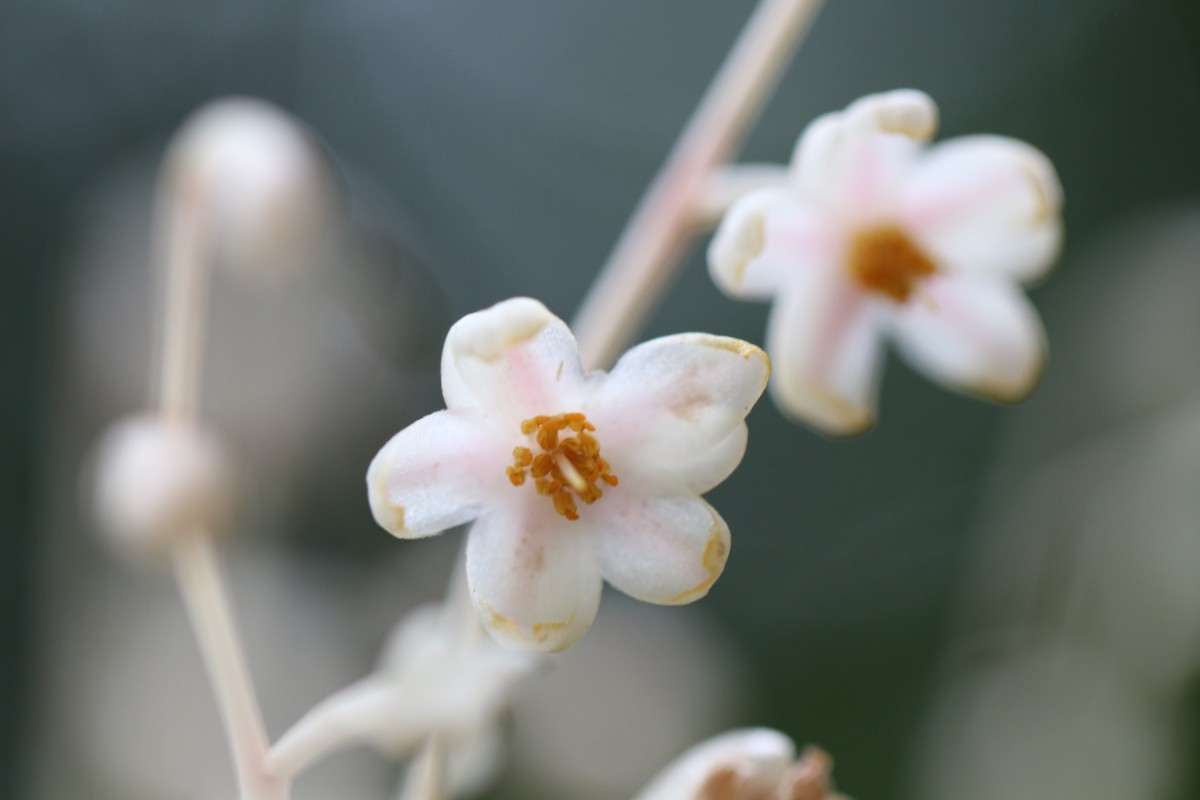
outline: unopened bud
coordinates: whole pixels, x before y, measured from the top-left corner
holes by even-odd
[[[236,272],[263,278],[289,271],[310,261],[328,230],[332,203],[332,180],[326,164],[308,133],[285,113],[262,101],[238,98],[217,101],[199,110],[187,120],[170,147],[166,162],[166,189],[169,202],[192,205],[187,212],[200,214],[208,221],[215,256]]]
[[[153,416],[140,416],[117,422],[106,432],[99,445],[96,464],[95,507],[101,529],[110,540],[135,556],[162,552],[180,538],[202,531],[212,533],[223,521],[230,507],[231,483],[224,453],[214,435],[188,426],[169,423]]]

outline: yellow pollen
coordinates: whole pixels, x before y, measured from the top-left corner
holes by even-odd
[[[615,486],[619,483],[607,461],[600,457],[600,444],[592,434],[596,429],[582,413],[568,413],[552,416],[538,416],[522,421],[520,428],[522,433],[533,438],[541,452],[522,446],[513,449],[513,464],[505,469],[513,486],[522,486],[528,476],[533,479],[537,493],[551,498],[555,511],[569,520],[579,520],[576,498],[590,505],[604,495],[599,483]]]
[[[905,302],[921,279],[937,272],[936,264],[898,227],[889,225],[868,230],[855,236],[849,248],[848,266],[851,274],[863,287],[882,294],[897,302]]]

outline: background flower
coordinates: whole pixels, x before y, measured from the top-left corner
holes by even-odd
[[[1008,402],[1027,396],[1040,374],[1045,352],[1044,333],[1033,307],[1013,285],[1041,277],[1057,255],[1061,236],[1061,191],[1053,167],[1041,153],[1019,141],[993,136],[962,137],[924,148],[937,126],[937,110],[929,96],[908,89],[861,98],[843,111],[822,116],[808,126],[796,146],[788,188],[758,189],[735,203],[721,224],[708,251],[711,274],[724,291],[738,298],[774,298],[766,344],[778,364],[772,393],[784,410],[830,434],[858,433],[874,422],[885,338],[892,338],[911,364],[947,386]]]

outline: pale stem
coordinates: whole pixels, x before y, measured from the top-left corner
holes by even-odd
[[[430,736],[409,768],[403,786],[396,800],[442,800],[445,796],[445,786],[444,747],[437,736]]]
[[[678,268],[690,236],[697,202],[713,168],[726,160],[738,146],[782,74],[784,68],[819,7],[821,0],[761,0],[655,179],[647,191],[582,304],[572,327],[578,338],[582,360],[587,368],[607,367],[628,344]]]
[[[285,800],[288,795],[288,782],[266,776],[263,765],[267,742],[266,733],[245,659],[237,637],[231,608],[226,596],[216,552],[207,531],[198,531],[178,542],[173,551],[176,578],[213,687],[230,742],[242,799],[247,800]]]
[[[340,690],[310,710],[283,735],[269,751],[264,765],[268,773],[281,779],[291,779],[323,757],[354,742],[364,739],[379,716],[378,710],[389,702],[394,690],[385,679],[373,676]]]
[[[218,556],[211,541],[211,531],[196,531],[175,544],[173,553],[176,577],[200,649],[226,731],[243,800],[286,800],[289,794],[287,782],[268,777],[262,769],[269,741],[221,574]],[[213,198],[200,197],[194,185],[173,185],[169,166],[160,192],[159,225],[165,236],[160,253],[165,262],[165,279],[158,398],[159,413],[169,424],[195,425],[198,404],[207,306],[210,233],[207,226]]]
[[[790,172],[789,167],[772,164],[732,164],[715,168],[711,173],[697,200],[694,210],[692,232],[698,235],[714,229],[733,204],[750,192],[766,188],[778,188],[787,185]]]
[[[167,184],[172,175],[164,179],[158,211],[160,228],[166,236],[159,246],[165,266],[165,277],[158,393],[158,409],[167,421],[193,425],[196,417],[208,300],[207,262],[210,253],[205,240],[207,218],[202,200],[191,187],[174,187]]]

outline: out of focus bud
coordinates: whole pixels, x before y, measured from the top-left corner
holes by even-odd
[[[328,232],[334,194],[330,170],[308,133],[285,113],[266,103],[251,99],[237,98],[217,101],[195,112],[185,123],[171,145],[165,161],[163,195],[169,205],[180,203],[206,220],[216,251],[213,255],[236,273],[267,279],[309,263]]]
[[[180,538],[201,530],[211,532],[217,529],[229,510],[231,490],[228,466],[221,446],[212,434],[187,426],[168,423],[152,416],[139,416],[120,421],[111,426],[100,442],[96,466],[95,507],[102,532],[120,548],[138,556],[160,553]]]

